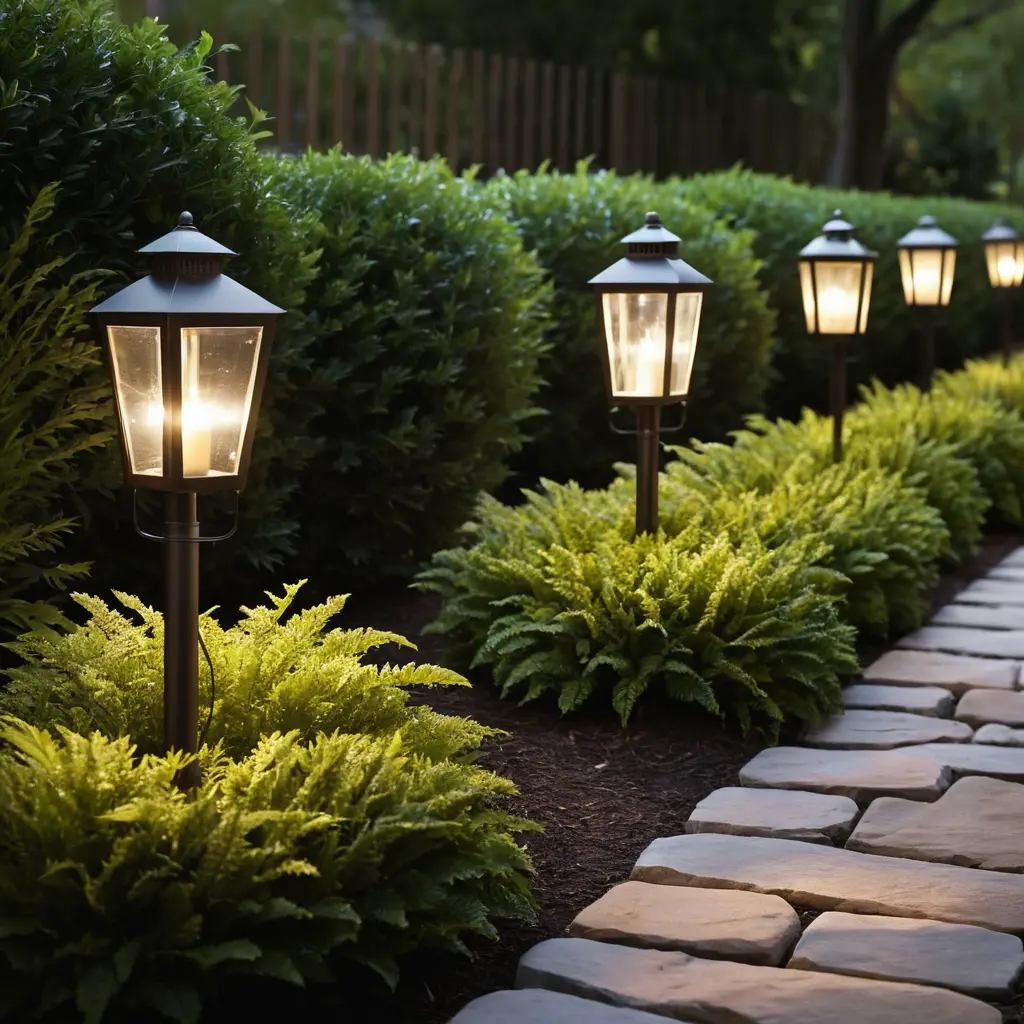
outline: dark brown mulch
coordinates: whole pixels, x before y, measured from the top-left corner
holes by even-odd
[[[477,686],[429,691],[423,697],[440,712],[463,715],[509,731],[509,736],[489,742],[481,763],[516,782],[521,794],[510,809],[543,825],[545,832],[524,837],[537,869],[535,889],[540,908],[536,925],[502,927],[500,943],[476,942],[473,961],[446,955],[417,955],[403,964],[402,984],[393,997],[371,978],[301,997],[290,991],[280,1007],[293,1015],[340,1013],[348,1017],[358,1003],[360,1018],[383,1024],[442,1024],[475,996],[513,985],[516,963],[526,949],[544,939],[561,935],[576,914],[614,884],[626,878],[640,851],[655,837],[678,834],[696,802],[717,788],[736,784],[738,770],[760,747],[722,729],[717,719],[655,700],[640,705],[627,731],[611,715],[594,712],[563,720],[549,703],[520,707],[502,700],[483,679]],[[404,590],[354,599],[345,613],[345,625],[368,625],[401,633],[420,644],[419,651],[406,657],[437,663],[444,659],[437,638],[421,636],[421,629],[435,615],[435,600]],[[932,605],[937,608],[1021,543],[1021,534],[991,534],[978,557],[941,579]],[[865,663],[887,649],[887,643],[867,643],[860,652]],[[1024,1023],[1019,1002],[1004,1009],[1007,1024]],[[388,648],[385,655],[393,659],[402,653]],[[277,1000],[257,1004],[265,1012]]]

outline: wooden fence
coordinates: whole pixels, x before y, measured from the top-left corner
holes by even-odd
[[[269,37],[257,30],[240,40],[227,31],[214,34],[218,42],[234,39],[241,50],[214,57],[215,76],[232,84],[245,83],[247,96],[273,116],[274,144],[286,152],[341,143],[348,152],[380,156],[388,152],[413,152],[423,156],[440,154],[459,170],[477,163],[485,176],[498,170],[533,169],[545,161],[566,171],[582,158],[594,157],[594,165],[623,172],[643,171],[662,176],[726,168],[738,162],[757,170],[791,175],[801,180],[819,181],[831,146],[828,117],[771,92],[713,91],[666,79],[543,63],[534,60],[412,44],[384,44],[369,38]]]

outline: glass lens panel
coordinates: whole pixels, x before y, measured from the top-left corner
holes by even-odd
[[[905,296],[905,302],[909,305],[914,305],[914,285],[912,263],[909,251],[904,249],[899,249],[899,258],[901,278]]]
[[[200,327],[182,329],[182,469],[184,477],[232,476],[237,474],[242,444],[250,413],[262,332],[262,327]]]
[[[940,301],[942,270],[942,251],[938,249],[915,249],[910,252],[913,282],[913,305],[938,305]]]
[[[1014,287],[1020,286],[1024,281],[1024,241],[1016,241],[1014,245],[1015,273],[1012,283]]]
[[[863,264],[859,262],[843,262],[821,261],[814,265],[817,287],[818,324],[820,334],[851,335],[857,333],[858,319],[858,308]]]
[[[810,263],[802,260],[799,264],[800,281],[804,312],[808,333],[815,334],[815,303],[813,283]]]
[[[1018,266],[1023,260],[1018,260],[1018,247],[1024,253],[1024,247],[1020,247],[1012,241],[1005,242],[991,242],[985,245],[987,263],[990,282],[993,287],[1007,288],[1019,285]]]
[[[613,397],[657,397],[664,395],[665,343],[668,298],[665,294],[607,293],[603,296],[604,317]]]
[[[949,305],[954,278],[956,253],[954,249],[950,249],[945,251],[943,258],[942,279],[941,304],[945,306]]]
[[[160,336],[160,328],[145,326],[109,326],[107,329],[122,433],[126,441],[132,473],[160,477],[163,473],[163,417]]]
[[[688,393],[693,363],[696,351],[700,317],[703,297],[702,293],[681,293],[676,296],[676,308],[669,393],[673,396],[685,397]]]
[[[859,328],[859,333],[863,335],[866,331],[872,289],[874,264],[869,262],[865,264],[865,271]]]

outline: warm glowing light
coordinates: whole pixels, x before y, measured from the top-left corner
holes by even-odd
[[[999,279],[1003,281],[1012,281],[1016,275],[1017,265],[1017,260],[1012,256],[1004,256],[998,260],[997,271]]]
[[[663,361],[664,349],[652,335],[648,334],[642,337],[637,348],[636,357],[636,372],[634,392],[640,396],[654,397],[662,394],[663,388],[664,363]]]

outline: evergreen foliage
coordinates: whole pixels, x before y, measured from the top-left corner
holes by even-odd
[[[461,523],[471,514],[478,492],[493,490],[507,475],[509,458],[537,426],[535,401],[549,288],[534,257],[525,253],[516,234],[471,179],[456,179],[441,160],[421,161],[409,156],[391,156],[381,161],[349,156],[337,150],[274,163],[273,187],[291,206],[315,212],[321,221],[319,274],[308,295],[310,354],[318,369],[310,381],[311,395],[323,411],[310,425],[320,451],[309,467],[299,493],[317,492],[317,501],[295,511],[303,525],[301,555],[311,570],[366,576],[408,575],[437,549],[452,542]]]
[[[91,381],[100,358],[84,319],[103,280],[96,273],[63,274],[66,257],[40,258],[36,254],[53,249],[56,239],[43,233],[52,227],[51,218],[58,191],[54,183],[38,192],[9,248],[0,257],[0,630],[22,631],[44,629],[64,621],[59,612],[43,598],[85,573],[88,564],[56,562],[55,553],[77,521],[72,512],[75,458],[109,441],[107,391]]]
[[[181,755],[137,757],[130,739],[39,730],[16,719],[5,719],[0,760],[0,905],[4,909],[0,949],[6,963],[0,1017],[19,1022],[73,1011],[88,1024],[116,1018],[197,1024],[209,994],[262,977],[297,985],[330,980],[347,962],[368,966],[393,985],[397,978],[396,955],[422,945],[462,951],[468,934],[495,935],[491,917],[530,917],[529,861],[512,836],[529,825],[496,809],[493,802],[514,792],[511,784],[479,768],[426,758],[408,751],[401,736],[322,735],[306,743],[295,733],[266,735],[248,756],[234,761],[215,749],[203,748],[204,782],[187,798],[172,783]]]

